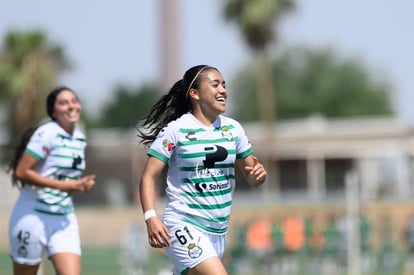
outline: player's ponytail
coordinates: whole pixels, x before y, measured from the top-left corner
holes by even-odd
[[[15,149],[15,153],[13,158],[12,159],[9,163],[8,170],[6,171],[11,172],[12,172],[11,177],[12,185],[21,188],[25,185],[17,179],[15,172],[18,164],[22,156],[31,137],[37,128],[38,127],[33,127],[26,130],[26,131],[22,136],[19,143]]]

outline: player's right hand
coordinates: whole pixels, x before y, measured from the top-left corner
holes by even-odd
[[[75,180],[65,180],[64,183],[64,191],[71,193],[78,191],[85,192],[89,192],[93,190],[95,184],[95,180],[96,176],[94,175],[88,175]]]
[[[169,231],[165,225],[157,218],[159,217],[150,217],[146,222],[147,225],[148,239],[150,246],[155,248],[170,247],[171,245],[169,238],[170,239],[171,235]]]

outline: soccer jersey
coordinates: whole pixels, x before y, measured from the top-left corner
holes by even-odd
[[[85,168],[85,161],[84,152],[86,145],[86,140],[84,134],[76,127],[72,135],[69,134],[54,121],[51,121],[40,126],[33,134],[24,152],[29,154],[36,159],[38,163],[34,170],[45,177],[62,180],[69,179],[76,179],[81,176]],[[66,215],[74,211],[72,199],[71,195],[66,192],[51,188],[39,187],[26,183],[20,193],[18,206],[20,202],[38,212],[55,215]]]
[[[253,152],[252,148],[241,125],[233,119],[220,115],[210,128],[200,122],[189,112],[178,119],[169,123],[159,134],[148,151],[148,155],[158,158],[169,165],[167,176],[167,193],[168,201],[164,213],[165,218],[175,217],[192,224],[207,232],[214,234],[226,234],[235,184],[235,162],[237,158],[244,158]]]

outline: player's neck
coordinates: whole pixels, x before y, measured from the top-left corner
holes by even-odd
[[[217,117],[218,116],[207,116],[200,112],[192,112],[193,116],[202,124],[208,127],[212,126]]]

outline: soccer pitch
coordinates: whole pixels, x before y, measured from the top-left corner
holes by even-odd
[[[162,255],[156,252],[151,252],[150,261],[145,263],[136,262],[123,252],[120,247],[100,246],[98,247],[86,247],[82,248],[82,275],[117,275],[140,274],[157,275],[161,270],[165,270],[168,265],[167,259]],[[12,263],[7,251],[2,250],[0,253],[0,275],[12,275]],[[46,266],[43,267],[40,275],[54,275],[55,273],[49,260]]]

